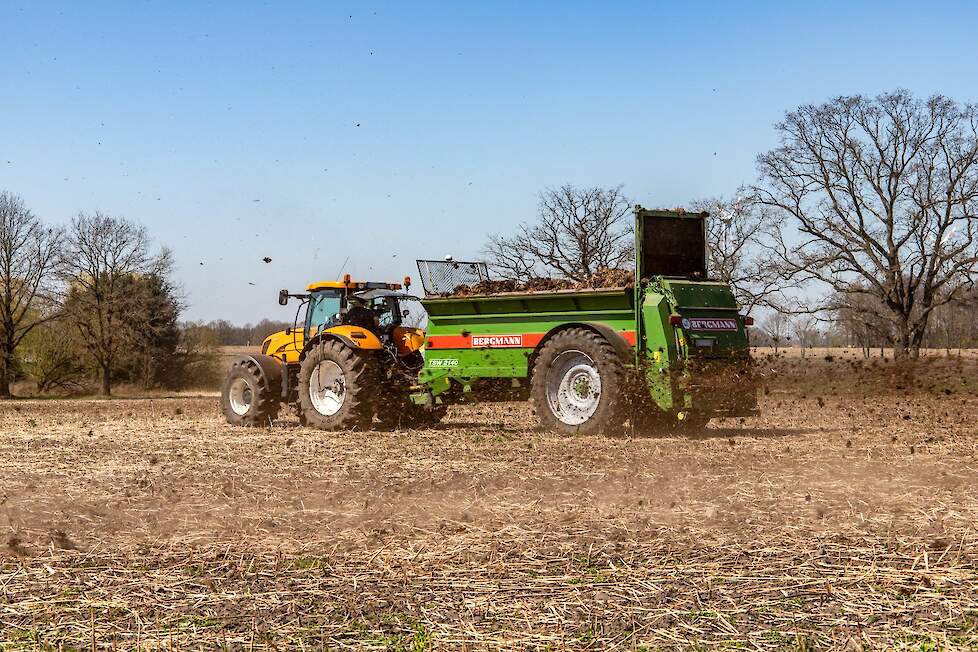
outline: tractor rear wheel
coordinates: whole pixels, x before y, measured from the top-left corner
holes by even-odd
[[[313,347],[301,363],[298,382],[298,398],[303,424],[324,430],[369,430],[373,414],[371,395],[377,391],[376,383],[370,382],[373,377],[367,356],[354,351],[337,341],[326,341]]]
[[[618,434],[624,421],[625,370],[621,359],[611,344],[599,334],[583,328],[570,328],[556,334],[543,345],[533,366],[532,398],[538,418],[543,427],[565,433],[593,434],[597,433]]]
[[[228,422],[233,425],[251,427],[270,426],[278,414],[280,403],[278,396],[268,386],[265,378],[257,364],[250,360],[240,360],[232,366],[222,388],[222,408]]]

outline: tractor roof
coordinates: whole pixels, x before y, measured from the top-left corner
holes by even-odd
[[[384,289],[399,290],[403,286],[399,283],[352,281],[322,281],[310,283],[306,288],[307,292],[312,292],[325,289],[342,289],[347,288],[355,290],[380,289]]]
[[[371,289],[355,292],[353,296],[366,300],[370,300],[381,297],[401,299],[419,299],[419,297],[392,289],[378,289]]]

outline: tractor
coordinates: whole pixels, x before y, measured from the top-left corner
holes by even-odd
[[[243,355],[233,362],[222,388],[222,408],[229,423],[241,426],[266,426],[276,419],[283,404],[293,404],[301,424],[327,430],[372,429],[375,416],[383,428],[416,427],[435,424],[445,415],[445,405],[420,406],[410,400],[410,392],[423,365],[422,349],[427,315],[418,298],[404,291],[410,287],[410,277],[399,283],[353,281],[348,274],[342,280],[311,283],[303,294],[280,290],[279,305],[287,305],[292,298],[301,301],[292,327],[268,336],[262,343],[260,355]],[[305,312],[301,327],[298,321],[304,307]]]

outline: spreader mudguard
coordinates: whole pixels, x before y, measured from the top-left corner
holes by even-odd
[[[631,363],[634,357],[634,344],[625,339],[620,332],[603,323],[595,322],[582,322],[583,325],[593,329],[603,336],[612,346],[620,357],[626,362]]]

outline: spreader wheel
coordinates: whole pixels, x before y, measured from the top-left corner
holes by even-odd
[[[594,434],[598,433],[615,434],[620,430],[625,418],[623,402],[625,371],[621,358],[611,344],[599,334],[583,328],[572,328],[557,333],[542,346],[533,368],[532,398],[538,418],[544,427],[564,433]]]
[[[278,414],[280,403],[278,396],[268,386],[259,366],[253,360],[242,360],[234,363],[229,372],[222,389],[222,408],[228,422],[233,425],[251,427],[270,426]]]

